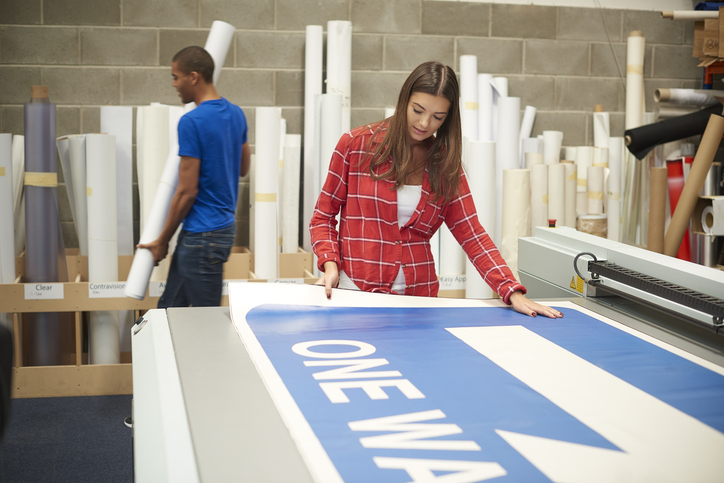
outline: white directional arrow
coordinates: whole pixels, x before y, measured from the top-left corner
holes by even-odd
[[[499,430],[498,434],[554,482],[682,482],[686,481],[709,482],[724,482],[724,466],[721,459],[724,454],[724,434],[605,371],[521,326],[493,327],[451,328],[447,330],[464,342],[617,446],[621,451],[599,448]]]

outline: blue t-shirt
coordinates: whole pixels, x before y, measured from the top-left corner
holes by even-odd
[[[234,223],[238,192],[242,146],[247,140],[247,124],[242,109],[223,98],[205,101],[193,110],[182,116],[178,124],[179,156],[186,156],[200,159],[200,168],[197,198],[183,222],[183,230],[196,233],[211,231],[226,227]]]

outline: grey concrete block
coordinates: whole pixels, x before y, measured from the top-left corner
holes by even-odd
[[[157,31],[153,29],[86,28],[82,28],[80,33],[81,43],[81,63],[87,65],[158,65]]]
[[[693,48],[695,28],[695,22],[684,22],[684,39],[683,41],[684,45],[689,45]]]
[[[351,111],[351,126],[356,127],[365,125],[375,123],[384,119],[384,109],[363,109],[353,108]],[[394,105],[393,103],[390,107]]]
[[[275,73],[275,106],[303,106],[304,102],[304,71],[279,71]]]
[[[41,68],[31,67],[2,67],[0,70],[0,84],[2,87],[0,90],[0,104],[21,104],[29,101],[30,97],[30,86],[42,84]],[[54,94],[50,92],[51,102]]]
[[[557,38],[560,40],[574,40],[607,41],[616,42],[621,41],[622,11],[618,10],[602,10],[594,8],[579,8],[559,7],[558,34]]]
[[[681,81],[681,85],[678,87],[685,88],[693,89],[697,89],[701,88],[701,81],[699,80],[683,80],[685,81]]]
[[[159,30],[159,65],[166,66],[171,66],[174,55],[184,48],[191,46],[204,46],[209,33],[209,30],[192,30],[184,29],[180,30],[166,29]],[[231,45],[224,65],[228,67],[234,66],[234,46]]]
[[[385,70],[402,71],[411,71],[420,64],[427,61],[437,61],[452,67],[455,63],[454,39],[450,37],[427,36],[387,36],[385,40]]]
[[[354,32],[408,34],[419,34],[421,30],[420,0],[351,0],[351,19]]]
[[[463,2],[435,1],[422,1],[422,34],[486,37],[489,36],[490,4]]]
[[[282,116],[286,121],[286,127],[287,125],[286,134],[303,134],[303,125],[304,111],[303,107],[295,107],[293,108],[286,108],[282,109]]]
[[[198,22],[198,0],[178,0],[171,2],[163,0],[123,0],[123,25],[134,26],[165,27],[199,27]]]
[[[622,84],[609,79],[587,78],[573,78],[561,77],[556,80],[556,93],[557,103],[556,108],[560,110],[575,110],[592,111],[595,104],[603,104],[605,110],[612,111],[624,110],[625,93]]]
[[[501,74],[517,74],[522,72],[523,66],[523,54],[524,42],[519,40],[509,40],[478,38],[457,38],[457,50],[458,62],[461,55],[476,55],[478,59],[478,72],[482,73]],[[457,65],[455,69],[460,69]]]
[[[43,68],[44,83],[48,85],[51,101],[60,104],[103,105],[114,105],[120,103],[120,78],[118,69],[104,68],[70,68],[57,67],[53,68]]]
[[[61,222],[61,230],[63,237],[64,244],[65,248],[79,248],[78,239],[75,227],[72,221],[68,221],[64,222]]]
[[[3,0],[0,10],[0,24],[12,24],[35,25],[41,23],[41,0]]]
[[[200,0],[200,26],[206,28],[210,28],[214,20],[220,20],[228,23],[232,25],[237,29],[274,29],[274,0],[259,0],[243,2],[236,0]]]
[[[610,120],[610,132],[612,137],[623,137],[625,129],[625,112],[610,112],[609,118]],[[591,144],[593,144],[593,129],[591,125],[588,131],[590,133]],[[591,123],[593,118],[591,116]]]
[[[100,122],[100,108],[96,107],[84,107],[80,109],[81,115],[81,133],[101,133]],[[133,135],[135,137],[135,129]]]
[[[696,66],[699,62],[698,58],[691,57],[691,46],[656,45],[653,49],[653,77],[658,78],[699,79],[702,77],[702,69]]]
[[[686,22],[673,22],[668,20],[662,19],[659,11],[646,11],[626,10],[623,15],[623,40],[626,40],[630,32],[636,30],[641,30],[648,44],[682,44],[684,41],[684,31]]]
[[[181,105],[180,99],[177,92],[172,85],[171,69],[167,67],[153,68],[121,69],[121,103],[125,105],[148,105],[152,102],[158,102],[171,105]]]
[[[276,30],[297,30],[304,31],[307,25],[322,25],[325,31],[327,22],[331,20],[349,20],[349,0],[276,0]]]
[[[305,35],[301,33],[253,32],[248,31],[244,32],[237,32],[236,67],[304,69],[304,53]]]
[[[352,49],[351,70],[382,70],[383,66],[383,35],[353,34],[352,39]]]
[[[22,64],[79,64],[78,45],[78,28],[22,27],[0,27],[0,59],[1,63]]]
[[[589,44],[585,42],[566,41],[527,40],[525,44],[525,58],[524,73],[530,74],[575,75],[587,75],[589,71],[589,57],[590,53]]]
[[[556,27],[557,11],[556,7],[525,5],[513,5],[493,4],[491,11],[491,37],[523,38],[555,39],[557,34]]]
[[[80,108],[60,107],[56,107],[56,137],[64,136],[72,134],[78,134],[81,132],[80,113]]]
[[[219,93],[233,103],[242,107],[247,106],[269,106],[274,105],[273,72],[269,71],[248,71],[235,69],[233,70],[229,69],[224,71],[219,81],[217,88]]]
[[[373,73],[353,72],[351,80],[351,104],[353,108],[374,108],[383,109],[387,106],[395,106],[401,88],[409,73]]]
[[[246,119],[248,128],[247,137],[247,141],[250,145],[252,156],[255,152],[254,146],[255,144],[255,107],[246,106],[248,107],[242,106],[243,111]]]
[[[627,45],[623,43],[607,44],[609,43],[591,43],[591,76],[598,76],[626,78],[626,67]],[[646,45],[644,53],[644,78],[650,78],[652,74],[652,61],[653,47],[650,45]]]
[[[541,134],[546,130],[557,130],[563,132],[563,145],[570,146],[586,145],[592,143],[587,143],[586,134],[586,117],[592,115],[587,113],[573,112],[561,112],[541,111],[537,113],[533,130],[531,135],[534,137]]]
[[[16,135],[24,135],[24,118],[23,107],[15,106],[5,106],[2,110],[2,132],[9,133]]]
[[[52,1],[44,0],[42,4],[43,6],[43,23],[46,25],[94,25],[99,26],[120,25],[121,15],[121,2],[118,0],[74,0]],[[124,4],[124,8],[127,0]]]
[[[539,110],[550,110],[555,108],[555,96],[556,90],[554,77],[538,76],[508,76],[509,89],[508,90],[510,96],[521,98],[521,109],[524,109],[526,105],[531,105],[535,107]]]

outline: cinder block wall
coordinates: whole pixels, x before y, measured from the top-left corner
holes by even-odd
[[[225,20],[238,28],[217,89],[221,94],[244,109],[250,124],[250,143],[254,142],[255,106],[281,106],[290,133],[302,133],[304,80],[303,76],[305,25],[324,25],[329,20],[350,20],[353,24],[352,65],[352,126],[382,119],[384,108],[394,106],[399,89],[408,73],[423,60],[439,60],[458,70],[459,55],[477,54],[479,71],[509,77],[510,95],[521,97],[521,107],[530,104],[538,109],[533,135],[550,128],[564,131],[564,145],[592,145],[592,109],[596,103],[611,111],[612,133],[623,134],[626,39],[630,30],[642,30],[646,39],[645,82],[647,111],[653,110],[652,91],[658,87],[700,87],[702,73],[692,55],[693,23],[662,20],[658,12],[417,0],[2,0],[0,7],[0,131],[23,134],[23,103],[28,101],[32,84],[48,84],[52,102],[57,103],[57,136],[99,131],[99,105],[145,105],[151,102],[179,103],[175,90],[171,87],[170,62],[174,53],[187,45],[203,45],[213,19]],[[62,224],[67,247],[78,246],[63,185],[58,189]],[[239,203],[237,245],[249,245],[248,205]],[[248,179],[241,179],[240,200],[248,200]]]

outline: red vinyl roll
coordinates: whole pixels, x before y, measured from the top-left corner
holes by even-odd
[[[668,188],[671,214],[673,215],[685,184],[684,171],[684,162],[692,163],[694,157],[682,157],[672,160],[667,160],[666,164],[668,175]],[[677,253],[676,257],[683,260],[691,261],[690,234],[688,228]]]

